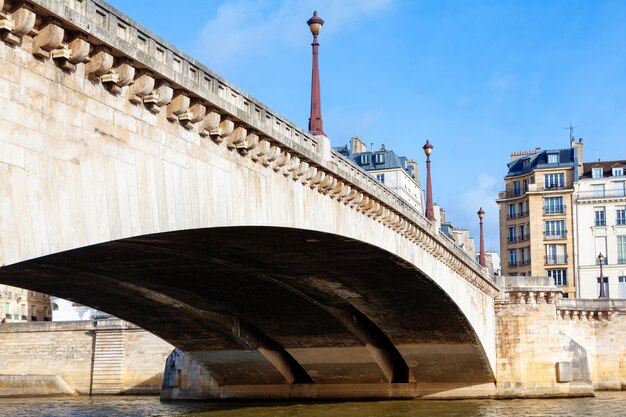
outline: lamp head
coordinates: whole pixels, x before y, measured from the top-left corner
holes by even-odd
[[[481,207],[477,213],[479,218],[480,219],[482,220],[484,216],[485,212],[484,211]]]
[[[433,147],[432,143],[431,145],[428,139],[423,147],[424,153],[427,155],[425,156],[430,156],[432,152]]]
[[[322,25],[324,24],[324,20],[319,17],[316,10],[315,12],[314,10],[313,16],[306,22],[309,26],[310,30],[314,37],[317,37],[321,31]]]

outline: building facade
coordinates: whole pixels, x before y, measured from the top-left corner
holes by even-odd
[[[0,305],[3,311],[1,322],[6,323],[26,322],[35,321],[47,321],[51,320],[51,315],[50,300],[48,295],[16,287],[5,285],[0,285]]]
[[[574,215],[576,227],[575,246],[575,266],[577,282],[577,296],[581,298],[598,298],[600,293],[600,263],[598,256],[602,253],[602,278],[606,295],[610,298],[626,298],[626,160],[619,161],[607,161],[583,164],[583,172],[575,186],[575,206]]]
[[[384,145],[377,151],[372,150],[368,151],[365,143],[357,137],[353,137],[347,146],[336,148],[338,152],[352,160],[353,163],[360,167],[386,186],[398,196],[414,208],[420,213],[424,213],[424,197],[419,181],[417,163],[402,156],[398,156],[394,151],[385,149]]]
[[[562,290],[566,297],[575,297],[574,264],[574,246],[573,199],[574,185],[582,169],[582,141],[577,142],[572,140],[570,149],[544,150],[537,148],[533,151],[512,153],[505,182],[506,190],[499,193],[500,245],[502,260],[502,275],[517,276],[550,276]]]

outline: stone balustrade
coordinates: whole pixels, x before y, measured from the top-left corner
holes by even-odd
[[[593,320],[600,321],[607,321],[614,320],[619,314],[626,315],[626,300],[600,299],[561,299],[557,305],[557,318],[564,320],[574,320],[589,321]]]

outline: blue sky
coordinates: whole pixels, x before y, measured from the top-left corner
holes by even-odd
[[[382,144],[419,162],[421,180],[425,180],[423,145],[427,137],[434,145],[432,165],[434,200],[442,205],[455,226],[470,229],[477,238],[477,210],[481,205],[485,210],[486,248],[499,250],[497,193],[502,187],[510,152],[538,148],[551,149],[569,146],[567,126],[572,121],[576,138],[583,137],[585,161],[626,158],[626,1],[506,1],[319,0],[271,0],[175,1],[139,0],[111,0],[111,4],[303,128],[308,124],[310,91],[311,37],[306,22],[315,9],[326,22],[320,35],[320,67],[324,128],[334,147],[347,143],[354,134],[377,147]]]

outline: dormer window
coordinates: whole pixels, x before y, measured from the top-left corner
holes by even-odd
[[[624,174],[624,168],[622,167],[613,167],[612,170],[612,176],[623,176]]]
[[[530,159],[524,159],[523,162],[523,168],[527,168],[530,164]]]
[[[369,165],[371,161],[371,155],[369,154],[361,154],[360,157],[360,165]]]
[[[596,179],[604,177],[603,176],[603,168],[601,167],[596,167],[592,168],[592,178]]]
[[[555,153],[551,154],[548,154],[548,163],[551,164],[555,164],[559,163],[559,154]]]
[[[376,154],[375,153],[375,158],[374,163],[377,164],[383,164],[384,162],[384,154],[380,153]]]

